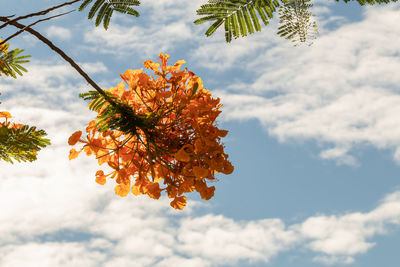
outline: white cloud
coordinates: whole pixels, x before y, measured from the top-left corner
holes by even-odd
[[[238,222],[220,215],[209,214],[205,216],[196,218],[184,219],[181,222],[181,226],[178,232],[178,239],[181,243],[182,250],[190,255],[204,257],[212,261],[224,264],[230,264],[235,263],[241,259],[252,261],[260,261],[267,262],[280,251],[288,249],[298,238],[293,231],[287,230],[283,222],[278,219],[267,219],[258,221],[242,222]]]
[[[102,253],[95,251],[91,252],[86,249],[84,244],[74,242],[68,243],[56,242],[36,243],[30,242],[19,246],[13,245],[5,246],[0,249],[1,260],[0,261],[1,266],[14,267],[24,266],[28,265],[34,267],[61,267],[78,266],[93,267],[98,266],[97,263],[106,257]]]
[[[202,4],[201,0],[188,2],[183,0],[173,1],[168,1],[144,2],[138,10],[141,15],[139,18],[123,18],[118,14],[116,19],[111,23],[106,35],[103,28],[99,27],[92,30],[87,30],[84,36],[84,40],[90,45],[85,48],[97,53],[112,54],[120,58],[127,58],[128,55],[134,58],[147,59],[152,58],[161,52],[168,53],[172,50],[179,49],[184,49],[181,44],[186,44],[191,41],[194,45],[198,40],[200,35],[198,34],[199,27],[195,27],[193,23],[195,19],[195,11]]]
[[[269,133],[283,142],[289,139],[313,140],[331,147],[319,155],[325,159],[335,159],[341,164],[356,164],[356,159],[350,153],[359,146],[371,145],[379,149],[388,149],[394,151],[400,147],[400,124],[398,118],[400,110],[400,97],[398,88],[400,77],[397,72],[400,67],[400,45],[394,41],[400,33],[400,27],[396,26],[399,9],[394,4],[383,7],[365,8],[365,20],[341,26],[330,32],[325,30],[310,48],[306,47],[293,48],[281,43],[275,44],[271,41],[261,49],[257,48],[247,59],[242,59],[246,52],[237,51],[230,64],[239,63],[240,59],[244,69],[250,70],[247,81],[236,78],[229,86],[218,91],[224,105],[224,119],[248,119],[257,118],[267,128]],[[205,51],[202,56],[213,51],[212,44],[206,44],[197,51]],[[204,65],[217,63],[217,59],[205,57]],[[258,37],[244,41],[251,46],[259,41]]]
[[[322,262],[331,263],[340,259],[345,263],[350,263],[354,261],[353,255],[364,253],[373,247],[376,243],[367,241],[367,240],[378,234],[382,234],[387,233],[387,227],[391,224],[399,225],[400,207],[400,192],[398,191],[387,196],[378,207],[371,211],[366,213],[355,212],[339,216],[317,216],[309,218],[301,224],[293,226],[307,239],[310,240],[308,245],[311,250],[325,254],[314,259]]]
[[[346,256],[347,257],[335,256],[317,256],[313,258],[313,261],[316,262],[322,263],[326,265],[341,264],[350,264],[354,262],[354,258]]]
[[[358,163],[354,157],[347,154],[349,150],[348,148],[344,147],[336,147],[334,148],[325,150],[320,153],[320,157],[323,159],[333,159],[337,160],[338,164],[355,165]]]
[[[58,39],[63,40],[70,40],[72,36],[72,34],[70,30],[68,28],[57,26],[51,25],[53,26],[48,27],[46,31],[46,32],[49,37]]]
[[[0,266],[23,266],[28,262],[33,266],[172,266],[182,266],[186,264],[193,266],[216,266],[224,264],[233,266],[241,261],[269,263],[283,251],[305,248],[317,253],[313,260],[327,264],[340,263],[351,263],[356,255],[365,253],[376,244],[372,241],[375,236],[390,233],[391,225],[400,226],[400,191],[389,195],[374,209],[366,213],[356,212],[340,215],[320,215],[310,217],[303,222],[287,225],[279,218],[269,218],[260,220],[238,221],[217,214],[196,215],[191,208],[193,200],[183,212],[172,211],[166,198],[157,201],[143,197],[133,197],[120,198],[114,195],[112,180],[103,187],[94,183],[94,173],[99,168],[93,158],[82,155],[72,161],[67,161],[68,147],[61,144],[55,148],[49,147],[41,152],[39,160],[30,164],[11,165],[4,163],[0,163],[2,171],[0,175],[0,204],[2,208],[0,215],[0,256]],[[52,118],[46,112],[40,119],[46,121]]]

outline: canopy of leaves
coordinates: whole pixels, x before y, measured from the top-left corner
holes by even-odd
[[[106,30],[108,29],[109,23],[114,11],[120,12],[120,13],[132,15],[138,17],[139,13],[134,9],[133,10],[132,6],[139,6],[140,2],[137,0],[96,0],[91,7],[88,16],[89,19],[91,19],[97,14],[96,20],[95,21],[95,25],[98,27],[103,20],[103,25]],[[83,11],[86,7],[94,1],[92,0],[85,0],[79,8],[79,11]]]

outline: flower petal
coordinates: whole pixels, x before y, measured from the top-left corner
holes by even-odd
[[[71,145],[75,145],[79,140],[82,134],[82,131],[77,131],[71,135],[68,140],[68,144]]]
[[[187,200],[186,196],[182,196],[178,197],[175,197],[173,201],[170,203],[171,207],[174,207],[172,208],[177,209],[182,210],[186,205]]]

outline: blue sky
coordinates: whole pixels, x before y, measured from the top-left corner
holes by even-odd
[[[400,125],[398,117],[400,104],[399,86],[400,82],[399,4],[359,8],[357,3],[344,4],[333,1],[315,1],[313,9],[320,33],[312,46],[293,47],[289,42],[276,36],[277,20],[273,21],[259,33],[226,44],[221,30],[208,39],[204,35],[207,25],[195,26],[192,22],[202,1],[163,0],[158,1],[143,1],[139,9],[140,18],[115,15],[107,32],[86,19],[86,14],[75,12],[59,19],[41,23],[35,27],[73,58],[104,88],[114,86],[120,81],[119,74],[128,69],[142,68],[142,62],[147,59],[156,60],[160,52],[170,54],[170,64],[185,58],[188,69],[202,78],[205,86],[224,103],[219,126],[230,131],[224,143],[236,170],[232,175],[219,175],[214,198],[206,202],[194,194],[183,211],[172,210],[166,197],[157,201],[131,195],[123,199],[115,195],[112,181],[104,186],[94,183],[94,174],[100,168],[94,158],[83,155],[72,161],[68,160],[68,137],[77,130],[83,130],[94,117],[78,94],[92,89],[73,69],[45,46],[27,34],[14,39],[10,47],[23,48],[33,56],[26,75],[16,80],[0,79],[1,102],[0,111],[8,110],[17,122],[38,126],[48,132],[52,145],[40,152],[37,162],[9,164],[0,161],[0,266],[107,266],[332,266],[395,267],[400,260],[398,249],[400,242]],[[7,1],[0,15],[22,14],[43,9],[55,2],[47,0],[35,1]],[[2,39],[12,32],[10,28],[0,33]]]

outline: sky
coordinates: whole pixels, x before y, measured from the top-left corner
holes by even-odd
[[[47,47],[27,33],[11,40],[11,47],[24,49],[33,57],[26,67],[30,71],[17,79],[0,77],[0,111],[10,111],[15,122],[33,125],[47,132],[52,145],[40,151],[37,161],[30,163],[0,163],[0,267],[133,266],[276,266],[285,267],[344,266],[355,267],[398,266],[400,239],[400,91],[400,8],[398,3],[361,8],[357,3],[344,4],[333,1],[315,1],[312,9],[319,29],[319,35],[312,45],[295,47],[288,41],[276,35],[278,22],[276,18],[255,34],[225,43],[223,30],[218,30],[211,38],[204,35],[208,25],[193,25],[197,10],[204,1],[165,0],[151,1],[143,0],[139,10],[140,18],[114,14],[107,32],[86,18],[88,12],[74,12],[56,19],[40,23],[34,27],[73,58],[103,88],[107,89],[121,82],[119,75],[128,69],[140,69],[144,60],[156,61],[160,52],[169,54],[171,65],[182,58],[187,62],[184,66],[202,78],[205,87],[224,104],[217,126],[230,132],[222,141],[236,170],[230,175],[219,175],[214,198],[205,202],[196,193],[188,196],[188,204],[183,211],[173,210],[165,196],[157,200],[131,194],[124,198],[115,195],[113,180],[102,186],[95,183],[95,172],[106,167],[99,166],[94,158],[83,154],[71,161],[67,159],[70,150],[67,139],[73,132],[84,129],[96,116],[77,95],[93,89],[69,65]],[[4,0],[0,15],[23,14],[41,10],[61,1]],[[16,30],[9,28],[0,32],[0,38],[4,38]],[[78,9],[76,5],[62,10]]]

